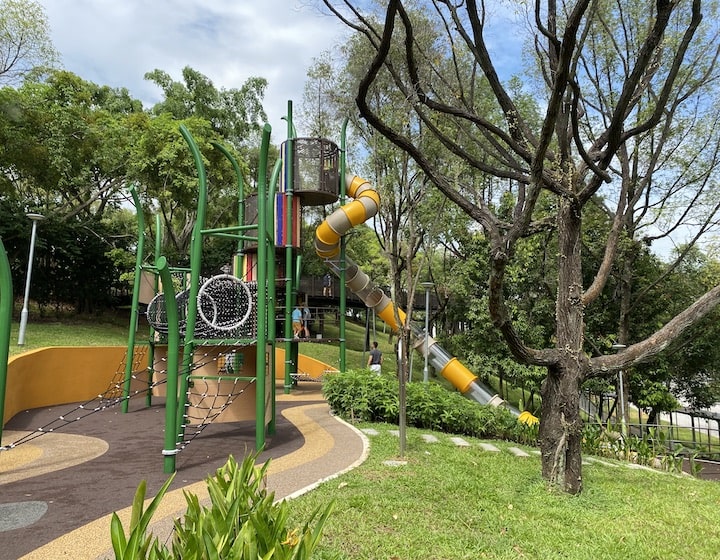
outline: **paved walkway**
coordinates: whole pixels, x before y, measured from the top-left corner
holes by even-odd
[[[163,472],[162,443],[162,406],[135,407],[127,415],[111,408],[70,425],[63,432],[47,434],[0,454],[0,557],[5,560],[56,560],[64,558],[79,560],[113,559],[110,542],[110,519],[112,512],[118,512],[124,526],[128,526],[132,499],[140,480],[147,480],[147,496],[153,496],[168,477]],[[277,499],[298,495],[324,481],[350,469],[364,461],[368,448],[365,435],[331,414],[321,395],[319,383],[301,383],[292,394],[278,396],[276,432],[267,442],[267,450],[260,455],[260,461],[271,460],[266,483]],[[177,457],[175,479],[154,518],[153,532],[159,536],[171,532],[173,519],[185,511],[184,490],[206,498],[205,478],[226,462],[228,453],[239,459],[254,450],[254,423],[212,424]],[[64,405],[20,413],[5,427],[3,445],[14,441],[21,435],[58,417],[73,407]]]

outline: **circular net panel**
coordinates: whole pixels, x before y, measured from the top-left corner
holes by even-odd
[[[148,322],[155,331],[161,334],[167,334],[168,330],[167,316],[165,304],[165,298],[163,293],[159,293],[149,303],[146,311],[146,315]]]
[[[148,305],[146,313],[148,322],[159,334],[168,335],[168,321],[166,308],[165,293],[158,293],[151,301]],[[189,297],[189,288],[176,294],[176,302],[178,314],[179,331],[182,336],[185,333],[187,321],[187,304]]]
[[[231,275],[220,275],[201,280],[202,284],[198,292],[198,309],[194,332],[194,338],[206,339],[255,338],[257,334],[257,283],[253,282],[246,283]],[[149,324],[160,334],[167,335],[168,327],[164,294],[160,293],[151,300],[146,313]],[[180,336],[185,336],[187,329],[189,290],[184,290],[176,295]]]
[[[225,274],[212,277],[201,286],[198,293],[198,310],[199,318],[209,327],[213,330],[225,333],[236,333],[250,317],[254,307],[253,297],[247,285],[235,276]]]

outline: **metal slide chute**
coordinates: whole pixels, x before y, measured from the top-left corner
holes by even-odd
[[[376,190],[365,180],[348,173],[346,177],[347,193],[353,200],[337,209],[320,224],[315,233],[315,247],[317,255],[325,260],[327,266],[339,277],[340,266],[340,240],[349,230],[376,215],[379,209],[379,196]],[[416,340],[415,349],[425,356],[426,347],[428,361],[439,373],[464,395],[480,403],[495,406],[505,405],[514,413],[519,416],[520,412],[506,404],[500,397],[478,381],[477,377],[439,345],[433,338],[428,336],[427,346],[423,329],[411,323],[411,331]],[[346,286],[355,294],[389,326],[395,331],[400,331],[396,316],[402,324],[406,318],[405,312],[395,306],[390,298],[351,259],[345,258]]]

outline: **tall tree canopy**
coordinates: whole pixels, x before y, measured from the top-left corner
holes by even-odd
[[[134,153],[133,166],[141,183],[146,186],[145,195],[157,205],[165,227],[165,248],[171,257],[182,260],[187,257],[191,235],[196,216],[197,176],[187,145],[177,132],[178,123],[184,122],[200,144],[210,174],[207,220],[210,228],[236,223],[237,196],[233,171],[225,158],[211,146],[211,141],[222,142],[235,151],[241,167],[246,170],[253,167],[256,154],[252,149],[266,115],[261,102],[267,83],[264,78],[251,77],[238,89],[217,88],[207,76],[189,67],[182,70],[182,81],[175,81],[168,73],[157,69],[146,74],[145,78],[157,84],[163,90],[163,99],[149,110],[154,118],[148,119],[146,133],[137,145]],[[246,183],[250,183],[246,172]]]
[[[108,266],[103,274],[95,273],[94,278],[118,277],[125,271],[112,269],[126,260],[122,254],[137,237],[133,223],[119,218],[129,198],[129,186],[136,185],[145,213],[160,213],[164,221],[164,253],[174,262],[184,263],[188,257],[188,247],[197,207],[197,174],[191,154],[178,129],[184,122],[199,142],[208,164],[211,193],[207,216],[208,227],[233,224],[237,219],[237,179],[228,161],[210,142],[222,142],[236,153],[242,169],[250,167],[253,156],[249,148],[265,116],[262,108],[263,78],[252,78],[238,90],[217,90],[205,76],[190,68],[184,70],[185,83],[175,83],[161,70],[151,74],[161,82],[166,97],[151,110],[144,110],[140,101],[132,98],[126,89],[100,86],[64,70],[46,70],[41,80],[28,78],[18,87],[7,86],[0,88],[0,210],[9,220],[0,225],[0,232],[13,260],[13,270],[19,279],[26,266],[23,261],[28,252],[23,246],[27,224],[26,211],[37,211],[48,217],[41,231],[52,232],[61,244],[39,242],[37,278],[41,282],[44,272],[55,275],[55,285],[40,293],[46,302],[66,301],[67,293],[59,289],[67,278],[59,274],[61,270],[81,276],[88,267],[82,256],[93,254],[89,258]],[[207,270],[216,270],[230,259],[233,249],[230,242],[208,241]],[[95,286],[78,300],[77,310],[88,309],[96,303],[88,299],[99,292]],[[53,252],[53,257],[43,260],[45,250]],[[145,220],[153,228],[152,220]]]
[[[145,78],[157,84],[163,91],[164,99],[152,108],[152,113],[157,115],[168,113],[178,120],[194,116],[208,121],[219,136],[239,147],[256,138],[267,117],[262,105],[262,101],[267,84],[266,79],[259,77],[251,77],[239,88],[217,88],[208,77],[190,67],[185,67],[182,71],[183,82],[174,81],[168,73],[157,69],[146,74]]]
[[[655,232],[676,231],[684,225],[701,234],[717,223],[717,202],[712,187],[717,181],[717,102],[718,23],[714,3],[697,1],[555,0],[505,3],[391,0],[375,14],[362,11],[360,2],[324,0],[327,7],[364,38],[374,56],[358,86],[356,101],[361,114],[374,129],[409,153],[436,188],[481,226],[487,240],[488,306],[493,322],[518,362],[545,368],[540,435],[543,477],[573,494],[582,490],[580,391],[581,383],[654,358],[689,327],[707,315],[720,299],[720,287],[714,287],[643,339],[625,341],[628,347],[623,353],[602,355],[586,345],[587,317],[602,311],[602,297],[613,271],[625,270],[629,281],[632,269],[623,268],[623,257],[638,240],[651,244]],[[506,290],[508,273],[523,240],[552,230],[555,268],[549,281],[556,295],[552,344],[540,348],[519,329]],[[502,76],[488,36],[499,22],[498,11],[509,4],[526,17],[513,28],[504,30],[502,40],[515,42],[524,35],[531,40],[532,65],[524,78],[543,110],[538,121],[535,109],[523,103],[523,85]],[[384,118],[371,103],[378,84],[389,78],[402,94],[406,111],[414,115],[443,151],[429,150],[412,130]],[[601,206],[610,223],[596,267],[583,258],[583,231],[587,217]],[[411,14],[419,6],[432,21],[439,38],[430,49],[420,40],[417,21]],[[510,194],[511,206],[500,204],[500,193]],[[463,166],[461,174],[448,160]],[[481,88],[490,95],[477,97]]]

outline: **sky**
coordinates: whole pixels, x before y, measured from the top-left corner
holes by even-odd
[[[284,136],[286,125],[281,119],[287,112],[287,102],[292,99],[294,108],[300,107],[307,70],[314,58],[342,41],[348,30],[334,16],[322,13],[307,0],[38,0],[46,12],[54,46],[61,56],[63,67],[88,81],[113,87],[124,87],[147,108],[161,99],[161,90],[143,76],[156,68],[167,72],[174,80],[181,81],[181,69],[188,65],[208,77],[218,89],[239,89],[249,77],[260,76],[268,80],[264,106],[275,137]]]
[[[126,87],[132,96],[141,100],[146,108],[161,100],[161,89],[144,78],[145,73],[157,69],[165,71],[175,80],[182,81],[182,68],[189,66],[208,77],[218,89],[238,89],[249,77],[260,76],[269,81],[263,104],[276,138],[285,136],[286,123],[280,119],[287,113],[287,102],[292,99],[295,110],[300,107],[307,70],[317,56],[339,45],[351,32],[317,0],[37,0],[45,9],[54,46],[61,56],[63,67],[88,81],[113,87]],[[510,73],[518,63],[520,42],[507,40],[502,24],[510,18],[502,1],[493,7],[493,22],[500,25],[500,30],[490,35],[491,48],[502,73]]]

